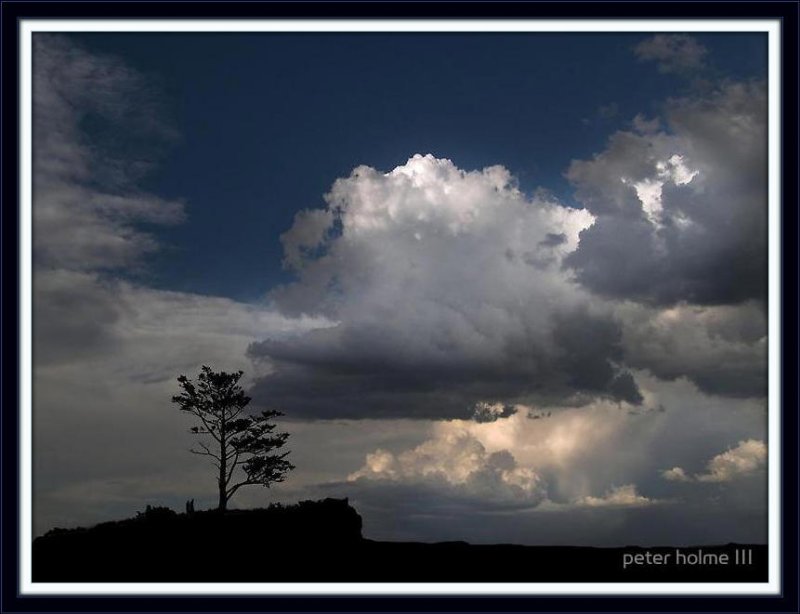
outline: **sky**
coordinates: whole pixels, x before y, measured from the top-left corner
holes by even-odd
[[[170,402],[179,374],[195,375],[203,364],[228,371],[242,368],[254,407],[280,409],[296,469],[283,485],[239,491],[231,505],[245,507],[327,496],[348,497],[364,518],[365,536],[380,539],[594,545],[759,542],[766,541],[766,305],[767,277],[766,36],[750,34],[108,34],[34,36],[34,532],[132,515],[147,504],[214,506],[214,472],[189,453],[188,421]]]

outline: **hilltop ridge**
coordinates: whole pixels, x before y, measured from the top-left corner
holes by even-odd
[[[734,544],[701,546],[706,558],[727,556],[728,564],[640,564],[633,561],[674,560],[677,547],[642,548],[638,547],[608,548],[501,545],[472,545],[465,542],[426,543],[373,541],[362,537],[362,518],[346,499],[329,499],[250,510],[206,511],[179,514],[165,507],[150,507],[133,518],[99,524],[91,528],[54,529],[33,541],[33,582],[472,582],[762,582],[767,580],[767,546]],[[737,553],[751,552],[749,564],[732,564]],[[699,552],[700,548],[680,548],[684,555]]]

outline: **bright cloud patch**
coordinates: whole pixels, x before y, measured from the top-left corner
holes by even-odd
[[[427,441],[413,449],[395,455],[382,449],[367,455],[364,467],[349,476],[350,482],[361,479],[398,481],[408,483],[422,482],[431,485],[442,484],[448,486],[453,493],[483,496],[496,501],[523,502],[537,504],[544,498],[545,494],[541,479],[532,469],[518,466],[512,454],[505,450],[488,453],[483,444],[466,430],[443,429],[436,438]]]
[[[599,404],[592,407],[576,408],[555,413],[517,405],[514,413],[488,422],[453,420],[434,423],[431,438],[411,449],[395,453],[380,448],[367,455],[363,466],[348,477],[350,481],[373,481],[403,485],[418,483],[446,485],[451,496],[468,496],[481,492],[497,504],[502,502],[540,504],[548,497],[559,505],[639,505],[649,500],[631,491],[632,486],[609,490],[610,494],[600,499],[589,494],[614,477],[629,471],[636,458],[645,456],[641,441],[655,424],[651,420],[635,423],[611,404]],[[635,431],[640,436],[635,445],[628,444],[625,453],[618,452],[621,442],[633,441]]]
[[[680,467],[674,467],[667,470],[662,471],[662,476],[665,480],[677,482],[686,482],[691,481],[692,478]]]
[[[767,446],[763,441],[752,439],[741,441],[737,446],[713,457],[708,463],[705,472],[690,476],[680,467],[674,467],[661,473],[665,480],[685,482],[691,481],[706,482],[729,482],[740,478],[754,475],[765,468],[767,457]]]
[[[699,171],[692,171],[686,167],[682,156],[675,154],[667,160],[656,163],[657,176],[653,178],[646,178],[633,184],[638,197],[642,204],[642,208],[647,218],[652,224],[657,226],[661,225],[663,208],[662,201],[662,194],[664,186],[667,182],[671,182],[675,185],[684,185],[690,183]],[[675,218],[678,223],[683,224],[690,223],[687,218],[679,216]],[[622,177],[622,183],[628,183],[627,178]]]
[[[708,463],[706,473],[696,475],[697,481],[710,482],[728,482],[740,477],[750,475],[765,467],[767,455],[767,448],[765,442],[751,439],[740,442],[737,446],[712,458]]]
[[[588,496],[581,499],[577,502],[580,505],[590,507],[602,507],[611,506],[622,507],[652,505],[654,501],[637,493],[636,485],[630,484],[614,487],[608,491],[601,497]]]

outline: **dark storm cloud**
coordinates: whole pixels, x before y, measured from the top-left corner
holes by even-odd
[[[559,316],[554,330],[555,342],[562,350],[562,360],[558,370],[568,375],[568,384],[577,391],[604,396],[638,405],[643,399],[630,373],[614,367],[623,361],[622,335],[620,326],[615,320],[590,315],[587,311],[583,310]]]
[[[667,306],[682,302],[701,305],[719,305],[766,299],[767,275],[766,98],[763,84],[725,84],[703,97],[671,100],[666,109],[670,132],[618,133],[611,138],[607,149],[590,160],[573,162],[567,175],[576,187],[576,198],[598,218],[591,227],[581,232],[579,248],[564,260],[575,271],[577,280],[591,291],[610,298]]]
[[[661,310],[628,304],[620,308],[619,318],[624,324],[624,341],[626,364],[634,368],[646,369],[661,379],[672,380],[687,377],[703,392],[735,398],[765,398],[767,391],[767,324],[763,306],[756,300],[739,305],[698,308],[687,305]]]
[[[249,392],[257,402],[278,408],[293,417],[334,419],[339,418],[386,418],[407,417],[441,419],[446,418],[470,418],[475,414],[475,405],[487,399],[510,403],[519,401],[561,403],[586,402],[591,398],[602,397],[639,404],[642,398],[630,374],[626,372],[617,374],[604,356],[570,356],[537,372],[515,369],[514,365],[483,365],[443,366],[419,364],[412,367],[388,363],[379,365],[366,359],[363,363],[350,362],[345,368],[335,360],[326,366],[282,362],[270,354],[273,344],[262,344],[250,346],[249,353],[257,359],[270,358],[274,372],[260,379]],[[590,373],[578,375],[566,370],[578,366],[588,368]]]

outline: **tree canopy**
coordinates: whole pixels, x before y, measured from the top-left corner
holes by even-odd
[[[244,372],[216,372],[204,365],[194,382],[183,374],[177,378],[182,393],[172,397],[173,403],[177,404],[180,410],[194,416],[199,422],[189,430],[198,437],[197,445],[189,450],[194,454],[208,457],[216,468],[219,497],[218,509],[225,512],[229,500],[241,487],[251,485],[269,486],[274,483],[284,481],[285,475],[295,467],[286,459],[290,451],[281,451],[289,437],[289,433],[276,433],[273,419],[284,414],[274,410],[264,410],[257,414],[249,414],[246,410],[251,400],[239,383]]]

